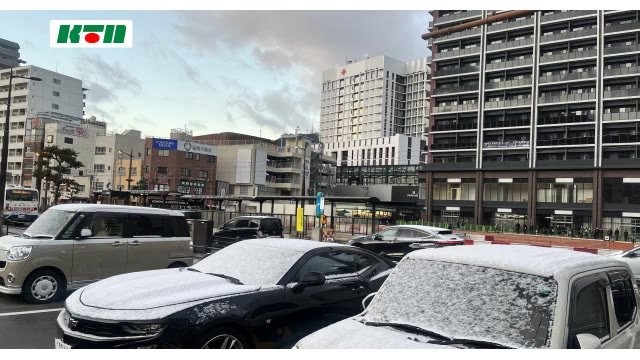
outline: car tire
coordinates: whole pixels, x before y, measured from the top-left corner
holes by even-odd
[[[246,338],[242,332],[232,327],[218,327],[220,328],[215,328],[205,333],[196,344],[196,347],[200,349],[245,349],[250,347]]]
[[[47,304],[60,300],[66,292],[66,284],[62,279],[59,274],[54,271],[48,270],[39,270],[28,276],[23,285],[22,292],[23,299],[27,302],[33,304]]]

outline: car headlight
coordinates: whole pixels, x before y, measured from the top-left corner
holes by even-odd
[[[138,336],[154,336],[159,334],[165,329],[165,324],[151,324],[129,323],[122,324],[122,330],[131,335]]]
[[[32,246],[17,246],[9,249],[7,256],[8,261],[19,261],[27,259],[30,255],[32,250]]]

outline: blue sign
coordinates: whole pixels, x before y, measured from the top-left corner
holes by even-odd
[[[167,150],[177,150],[178,146],[178,140],[170,139],[161,139],[155,138],[154,137],[152,146],[154,149]]]
[[[324,214],[324,205],[325,201],[324,194],[323,192],[319,192],[317,193],[316,206],[316,217],[319,217]]]

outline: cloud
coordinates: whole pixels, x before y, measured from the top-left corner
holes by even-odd
[[[98,56],[81,55],[76,62],[76,70],[82,80],[88,84],[102,86],[103,89],[107,89],[113,92],[114,90],[125,91],[135,94],[142,92],[142,85],[141,81],[127,70],[127,68],[116,62],[108,63]]]
[[[177,41],[183,48],[201,56],[228,56],[233,62],[251,60],[245,72],[278,73],[278,78],[265,88],[257,90],[252,82],[242,78],[230,79],[222,74],[217,77],[226,87],[220,95],[227,94],[227,120],[230,124],[242,120],[267,127],[273,127],[272,131],[289,130],[299,125],[302,129],[319,128],[321,76],[322,71],[344,63],[345,58],[357,60],[366,56],[385,55],[405,61],[427,57],[426,43],[419,36],[426,30],[429,16],[426,11],[214,11],[178,12],[175,27],[181,36]]]

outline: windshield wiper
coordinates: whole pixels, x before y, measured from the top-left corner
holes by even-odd
[[[446,341],[452,341],[453,339],[441,334],[431,330],[426,329],[416,326],[407,324],[399,323],[388,323],[368,322],[363,323],[369,326],[388,326],[410,331],[416,333],[445,340]]]
[[[188,267],[186,269],[187,271],[200,272],[198,273],[202,272],[194,268]]]
[[[229,276],[221,274],[215,273],[207,273],[207,274],[223,278],[234,284],[239,285],[243,285],[243,284],[239,279]]]
[[[509,349],[513,349],[513,347],[508,346],[501,344],[489,341],[471,339],[457,338],[452,339],[439,341],[429,341],[428,343],[440,345],[465,345],[482,348],[490,348]]]

